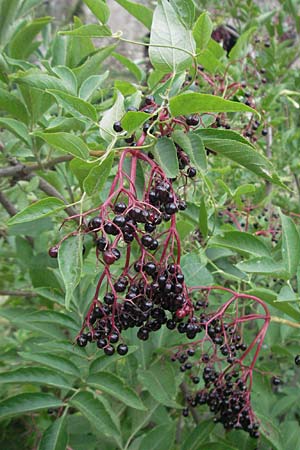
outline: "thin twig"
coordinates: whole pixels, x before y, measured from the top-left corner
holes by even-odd
[[[7,211],[10,216],[14,216],[18,212],[14,205],[10,202],[6,196],[0,191],[0,202],[5,209]]]
[[[37,296],[37,294],[31,291],[13,290],[0,290],[0,296],[10,296],[27,297],[33,297]]]
[[[300,323],[295,322],[285,319],[275,316],[271,316],[271,322],[281,323],[282,324],[292,327],[296,328],[300,328]]]

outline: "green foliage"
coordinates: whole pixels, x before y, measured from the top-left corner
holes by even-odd
[[[23,450],[98,450],[163,450],[233,449],[254,450],[256,442],[240,431],[225,432],[211,420],[203,407],[196,408],[199,420],[191,415],[183,423],[182,412],[185,394],[183,373],[170,360],[170,354],[187,340],[171,330],[161,329],[146,342],[139,341],[134,330],[128,329],[123,337],[129,345],[127,356],[106,356],[96,345],[83,348],[73,346],[94,295],[101,266],[100,260],[95,266],[95,233],[82,234],[89,219],[83,211],[97,209],[107,198],[122,150],[129,145],[125,140],[145,138],[138,151],[155,159],[174,184],[189,207],[178,214],[177,230],[182,246],[181,266],[188,286],[221,286],[258,297],[268,305],[272,320],[253,379],[253,403],[261,422],[259,449],[294,450],[298,444],[299,411],[298,398],[298,370],[293,359],[299,352],[300,247],[299,226],[299,74],[294,64],[298,57],[300,22],[295,1],[281,2],[276,12],[247,1],[225,3],[187,0],[159,0],[153,10],[139,2],[120,0],[116,2],[151,31],[146,62],[129,58],[119,45],[127,36],[112,31],[107,24],[110,16],[109,4],[104,0],[83,0],[98,23],[86,24],[76,17],[73,24],[58,25],[42,12],[40,0],[0,0],[0,218],[0,321],[2,354],[0,376],[0,441],[5,450],[19,448],[21,435]],[[237,23],[235,44],[228,50],[215,41],[219,23],[225,24]],[[137,168],[136,189],[140,195],[146,176],[141,163]],[[245,341],[259,328],[258,320],[242,328]],[[271,388],[267,373],[280,376],[284,384]],[[57,259],[48,257],[48,248],[60,241]],[[158,108],[155,112],[145,101],[147,95],[153,96]],[[198,174],[187,181],[187,168],[192,164]],[[189,158],[188,167],[181,168],[180,150]],[[196,125],[187,126],[187,115],[199,119]],[[116,75],[113,66],[115,59],[124,70]],[[216,296],[213,300],[219,308],[224,298]],[[126,173],[130,178],[131,162],[126,160]],[[116,131],[113,124],[120,121],[123,131]],[[165,130],[159,139],[154,129]]]

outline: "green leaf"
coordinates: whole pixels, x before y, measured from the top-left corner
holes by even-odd
[[[27,23],[16,32],[10,42],[9,46],[10,54],[13,58],[26,60],[31,53],[32,45],[31,45],[33,40],[46,25],[51,22],[52,18],[50,17],[41,17],[30,21],[32,22]]]
[[[180,407],[175,401],[177,390],[176,384],[174,382],[174,378],[175,376],[174,371],[170,364],[165,363],[162,371],[162,363],[163,362],[159,361],[151,366],[149,370],[139,370],[138,375],[140,381],[143,387],[147,389],[153,398],[159,402],[167,406],[176,408]]]
[[[143,71],[139,68],[140,67],[128,58],[121,54],[114,52],[113,51],[112,56],[116,59],[128,69],[135,77],[139,82],[142,80],[143,76]]]
[[[289,275],[286,272],[282,261],[275,261],[270,257],[265,256],[263,257],[259,257],[251,259],[250,260],[241,262],[236,265],[241,270],[248,273],[255,273],[268,275],[273,276],[280,276],[285,278]]]
[[[139,447],[140,449],[163,450],[174,450],[175,428],[175,423],[171,424],[165,424],[157,426],[147,432],[145,436],[142,440]]]
[[[28,130],[26,126],[21,122],[14,119],[8,118],[0,118],[0,126],[7,129],[12,133],[23,141],[28,145],[31,146],[31,139],[28,133]]]
[[[183,256],[181,260],[181,265],[183,273],[185,277],[186,284],[189,286],[205,285],[209,285],[213,284],[213,278],[211,274],[205,266],[205,263],[201,261],[200,255],[195,253],[190,253]]]
[[[193,36],[195,40],[197,50],[205,50],[210,40],[213,29],[213,25],[208,12],[203,12],[198,18],[194,25],[193,30]]]
[[[48,89],[52,89],[64,91],[68,92],[69,86],[63,80],[58,77],[52,76],[46,73],[36,69],[32,70],[25,72],[19,72],[14,76],[13,80],[17,83],[21,85],[25,85],[40,90],[44,91]]]
[[[257,237],[251,234],[246,232],[234,231],[227,231],[229,232],[224,232],[222,236],[217,235],[213,237],[210,241],[210,246],[219,246],[232,249],[243,255],[250,256],[248,255],[263,257],[261,256],[270,257],[270,252],[267,246]]]
[[[69,309],[73,293],[80,281],[82,270],[82,237],[79,233],[79,235],[69,237],[68,239],[63,241],[59,248],[58,257],[58,262],[59,268],[65,287],[65,305],[66,309]]]
[[[110,174],[110,173],[114,159],[114,151],[112,151],[108,154],[104,156],[106,157],[101,160],[100,164],[92,168],[88,175],[84,180],[83,185],[84,190],[88,195],[92,195],[97,192],[101,192]]]
[[[130,135],[146,121],[149,119],[149,114],[142,112],[127,111],[121,121],[123,129]]]
[[[300,239],[298,231],[294,222],[291,218],[281,213],[280,215],[282,227],[282,256],[285,267],[291,278],[296,274],[300,259]]]
[[[59,407],[63,405],[62,401],[61,401],[52,395],[47,393],[24,393],[8,398],[4,400],[0,403],[0,419],[6,418],[10,416],[19,415],[29,412],[36,411],[49,408],[55,408]]]
[[[109,74],[109,71],[105,71],[102,75],[93,75],[86,79],[82,84],[79,91],[79,95],[83,100],[88,101],[96,91],[100,88],[102,84],[107,78]]]
[[[116,425],[112,419],[107,408],[100,399],[100,397],[95,398],[92,393],[88,392],[80,392],[70,400],[70,404],[79,410],[89,421],[91,425],[100,436],[103,435],[114,438],[119,444],[120,441],[120,436],[119,431]]]
[[[203,66],[206,71],[212,74],[216,74],[214,73],[219,72],[225,71],[225,66],[221,59],[217,58],[207,47],[207,49],[201,50],[197,57],[197,62]]]
[[[203,447],[204,449],[203,444],[209,440],[209,437],[215,427],[215,425],[212,420],[204,420],[206,421],[201,421],[201,422],[200,426],[196,427],[187,437],[184,442],[182,448],[182,450],[198,450]]]
[[[135,391],[125,384],[124,380],[119,377],[111,372],[99,372],[89,376],[87,380],[88,384],[107,393],[116,398],[130,407],[140,410],[145,410],[145,407],[138,396]]]
[[[110,357],[108,359],[105,354],[98,357],[93,360],[89,368],[89,373],[92,374],[102,371],[112,364],[120,360],[124,360],[124,356],[121,356],[116,353]],[[136,346],[129,346],[128,348],[128,352],[126,356],[126,357],[135,352],[139,348]]]
[[[295,321],[299,322],[300,320],[300,312],[286,302],[278,302],[276,293],[273,291],[269,289],[261,288],[255,288],[257,289],[253,289],[246,292],[247,294],[254,295],[260,298],[268,304],[287,315],[294,319]]]
[[[141,4],[126,0],[116,0],[116,2],[122,6],[124,8],[133,16],[138,20],[145,25],[145,27],[149,29],[151,28],[152,18],[153,13],[150,9]]]
[[[64,209],[65,205],[63,201],[54,197],[48,197],[34,203],[15,215],[8,221],[8,225],[13,225],[26,222],[31,222],[50,215],[59,210]]]
[[[201,170],[206,171],[207,167],[207,161],[206,154],[202,139],[198,134],[191,132],[185,133],[181,130],[175,130],[172,135],[174,142],[178,145],[187,153],[191,160],[194,165]]]
[[[257,27],[251,27],[241,35],[238,39],[236,43],[230,51],[229,55],[229,59],[232,60],[239,59],[243,58],[246,54],[248,50],[249,42],[251,38]]]
[[[150,38],[149,57],[154,68],[165,73],[174,72],[181,72],[188,68],[192,63],[192,59],[191,55],[194,51],[194,41],[191,32],[184,27],[170,3],[166,0],[161,0],[155,9],[153,19]]]
[[[64,107],[68,111],[75,112],[80,114],[89,118],[96,123],[97,119],[97,112],[94,106],[78,97],[57,90],[47,89],[46,93],[47,92],[54,96],[57,101],[58,105]]]
[[[68,90],[69,93],[73,95],[77,95],[78,86],[77,85],[77,80],[72,70],[65,66],[62,65],[51,68],[50,66],[49,70],[59,77],[62,81]]]
[[[53,370],[37,367],[24,367],[8,372],[4,372],[0,373],[0,382],[4,384],[10,383],[14,383],[43,384],[67,389],[72,386],[62,375]]]
[[[66,425],[66,416],[62,416],[64,417],[57,418],[44,432],[42,436],[41,440],[39,444],[38,450],[65,450],[67,446],[68,438],[67,430]]]
[[[114,50],[117,45],[112,45],[101,48],[87,57],[84,63],[77,67],[73,69],[73,71],[77,79],[79,86],[88,78],[93,75],[99,75],[99,71],[102,63]],[[81,39],[83,38],[78,38]]]
[[[50,354],[41,353],[43,354],[36,353],[24,352],[19,352],[19,354],[23,359],[36,362],[42,365],[48,366],[60,372],[70,375],[78,377],[80,376],[80,372],[77,366],[73,363],[67,359],[60,356],[54,356]]]
[[[173,116],[194,114],[195,113],[222,112],[251,112],[254,114],[258,114],[257,111],[242,103],[235,101],[226,100],[220,97],[209,94],[193,93],[189,92],[187,93],[180,94],[170,99],[169,106],[171,112]]]
[[[175,10],[176,11],[179,18],[187,29],[191,29],[193,25],[195,16],[195,5],[193,1],[194,0],[173,0],[172,5]]]
[[[170,138],[166,137],[161,137],[163,138],[158,139],[153,153],[158,163],[162,168],[165,172],[168,178],[173,178],[177,176],[179,172],[179,168],[176,148],[173,142]]]
[[[4,111],[15,118],[21,121],[21,122],[28,123],[28,113],[26,108],[23,102],[20,100],[14,95],[6,90],[0,88],[0,111]]]
[[[284,186],[276,174],[272,172],[272,165],[268,159],[257,151],[251,146],[240,142],[227,139],[218,139],[210,138],[201,133],[199,133],[206,148],[212,150],[233,161],[246,168],[260,177],[261,177],[281,186]]]
[[[62,35],[74,36],[78,37],[82,37],[97,38],[111,36],[112,34],[110,29],[106,25],[89,24],[67,31],[60,31],[59,34]]]
[[[32,134],[42,139],[50,145],[56,148],[65,153],[68,153],[72,155],[81,159],[86,160],[89,158],[89,149],[81,138],[73,134],[64,132],[50,133],[45,133],[37,131]]]
[[[207,211],[205,203],[205,199],[202,197],[200,205],[199,214],[199,228],[201,233],[204,238],[206,238],[208,234],[208,220]]]
[[[99,21],[103,24],[107,23],[108,20],[110,15],[110,12],[109,8],[104,0],[84,0],[84,2],[96,17]]]
[[[122,94],[117,90],[117,97],[115,102],[113,106],[109,109],[104,112],[102,119],[100,122],[100,135],[105,141],[110,142],[114,139],[114,137],[118,135],[113,129],[113,125],[115,121],[120,121],[125,112],[124,105],[124,98]]]

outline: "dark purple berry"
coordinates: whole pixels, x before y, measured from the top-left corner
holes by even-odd
[[[54,246],[50,248],[48,252],[49,256],[52,258],[57,258],[58,256],[58,247],[56,246]]]
[[[122,356],[127,354],[128,352],[128,346],[125,344],[119,344],[117,348],[117,353]]]
[[[121,123],[122,122],[118,121],[114,123],[113,126],[114,131],[118,133],[123,131],[123,129],[121,125]]]
[[[190,178],[192,178],[196,176],[197,172],[195,168],[193,167],[189,167],[187,171],[187,176]]]

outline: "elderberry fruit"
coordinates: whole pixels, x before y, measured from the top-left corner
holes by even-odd
[[[77,343],[79,347],[84,347],[86,346],[88,341],[87,338],[83,335],[79,336],[77,339]]]
[[[88,222],[88,227],[90,231],[97,229],[99,229],[101,227],[102,221],[100,217],[98,216],[97,216],[93,218]]]
[[[125,344],[119,344],[117,348],[117,353],[122,356],[126,355],[128,352],[128,346]]]
[[[96,243],[97,249],[100,251],[104,251],[107,246],[108,243],[107,242],[105,238],[103,237],[102,237],[98,239],[97,238]]]
[[[267,129],[263,129],[261,133],[262,133],[263,136],[267,136],[268,132],[268,130]]]
[[[154,103],[154,96],[152,95],[148,95],[145,99],[145,104],[148,105],[152,105],[150,104]]]
[[[121,122],[120,121],[116,121],[113,125],[113,127],[114,131],[118,133],[123,131],[123,129],[121,125]]]
[[[108,356],[112,356],[114,354],[115,350],[115,348],[111,345],[109,345],[104,348],[104,353]]]
[[[57,258],[58,256],[58,247],[56,246],[54,246],[50,248],[48,252],[49,256],[52,258]]]
[[[107,295],[106,293],[103,299],[104,301],[107,305],[113,305],[115,298],[115,296],[111,293],[107,293]]]
[[[195,168],[193,167],[189,167],[187,171],[187,176],[190,178],[192,178],[196,176],[197,172]]]
[[[197,126],[199,123],[199,118],[197,116],[191,115],[186,118],[186,121],[187,125],[192,126]]]
[[[273,378],[272,376],[272,384],[275,386],[277,386],[281,384],[281,382],[280,378],[274,376]]]
[[[300,366],[300,355],[297,355],[295,358],[295,364],[298,366]]]
[[[114,262],[120,258],[120,253],[118,249],[114,248],[113,249],[105,251],[103,255],[103,258],[106,264],[110,265],[114,263]]]
[[[118,214],[122,214],[127,208],[127,205],[123,202],[119,202],[114,205],[114,212]]]
[[[115,216],[113,220],[113,223],[120,228],[123,228],[125,226],[126,222],[126,221],[125,217],[120,215],[121,216]]]
[[[178,210],[178,209],[175,203],[167,203],[165,207],[165,211],[168,215],[172,215],[176,213]]]
[[[153,238],[148,234],[147,234],[143,236],[142,235],[141,241],[144,247],[148,248],[153,242]]]

